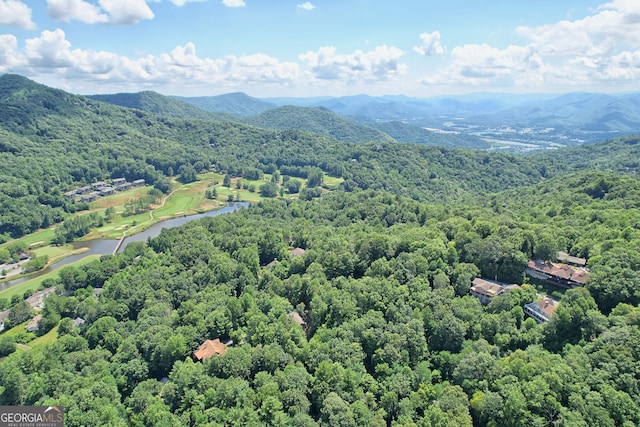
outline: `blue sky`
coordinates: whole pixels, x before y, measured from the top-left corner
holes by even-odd
[[[310,0],[0,0],[0,72],[18,73],[45,84],[81,94],[128,92],[152,90],[168,95],[201,96],[241,91],[257,97],[284,96],[401,95],[424,97],[482,92],[519,93],[558,93],[592,91],[613,93],[635,91],[640,77],[640,0],[546,0],[526,1],[498,0]]]

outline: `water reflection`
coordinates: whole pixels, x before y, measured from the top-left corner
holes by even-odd
[[[24,282],[28,280],[42,276],[64,266],[80,260],[91,255],[105,255],[112,254],[118,244],[118,240],[104,239],[97,239],[95,240],[77,242],[73,242],[74,249],[86,249],[81,253],[69,256],[31,275],[8,281],[0,282],[0,291]],[[125,239],[118,252],[122,252],[130,242],[145,242],[149,239],[158,236],[163,228],[171,228],[183,225],[188,222],[206,217],[215,216],[235,211],[243,207],[247,207],[250,203],[242,202],[228,203],[224,208],[204,213],[185,216],[165,220],[155,224],[143,232],[136,234]]]

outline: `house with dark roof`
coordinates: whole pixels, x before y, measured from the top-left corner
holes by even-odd
[[[80,197],[79,201],[82,202],[91,202],[95,201],[97,197],[97,193],[93,192],[92,193],[86,194]]]
[[[495,282],[479,278],[475,278],[472,282],[472,285],[470,289],[470,294],[478,298],[483,305],[489,304],[494,297],[501,295],[515,288],[519,288],[519,285],[505,285]]]
[[[103,196],[109,195],[114,193],[115,189],[114,188],[110,186],[107,186],[103,188],[98,192],[98,195]]]
[[[569,289],[582,286],[586,283],[588,275],[588,269],[576,267],[565,264],[554,263],[546,261],[536,260],[530,260],[525,269],[525,273],[531,277],[538,279],[557,286]]]
[[[224,355],[227,351],[227,346],[221,342],[219,338],[214,339],[216,340],[207,340],[202,344],[193,352],[192,356],[195,361],[202,361],[207,359],[215,355]]]
[[[559,303],[555,300],[549,297],[545,297],[543,298],[528,304],[525,304],[523,308],[525,314],[540,323],[548,322],[557,307]]]
[[[80,195],[83,194],[90,192],[92,190],[91,186],[84,186],[79,188],[78,188],[75,190],[76,194]]]

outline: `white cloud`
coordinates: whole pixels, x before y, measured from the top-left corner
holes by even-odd
[[[65,38],[65,34],[62,30],[58,29],[54,31],[46,30],[42,32],[40,37],[26,40],[25,56],[30,66],[42,68],[65,68],[72,65],[74,59],[68,48],[72,45]]]
[[[298,4],[297,7],[305,10],[310,11],[316,8],[316,6],[312,4],[313,3],[307,1],[301,4]]]
[[[16,51],[17,41],[13,35],[0,36],[0,71],[16,66],[15,71],[27,75],[41,73],[51,79],[56,78],[70,82],[76,82],[71,90],[77,93],[83,81],[95,87],[96,81],[102,81],[106,84],[124,84],[139,91],[141,87],[163,87],[172,86],[182,89],[188,86],[210,86],[227,87],[236,89],[252,85],[290,85],[299,78],[299,65],[291,62],[281,62],[277,59],[264,54],[237,56],[231,55],[220,58],[202,58],[197,55],[195,45],[190,42],[174,48],[171,52],[159,55],[149,55],[138,58],[128,58],[111,52],[73,49],[63,30],[57,29],[53,31],[43,31],[40,36],[26,40],[24,52]]]
[[[151,19],[155,16],[144,0],[100,0],[100,5],[109,15],[110,19],[110,23],[114,24],[131,25],[136,23],[144,19]]]
[[[152,19],[154,15],[145,0],[99,0],[99,6],[84,0],[47,0],[48,6],[48,14],[54,19],[68,22],[74,20],[91,24],[98,23],[106,23],[118,25],[132,25],[144,19]]]
[[[246,5],[244,1],[242,0],[222,0],[223,5],[227,6],[228,7],[242,7]]]
[[[406,53],[395,47],[390,47],[382,45],[369,52],[359,50],[347,55],[336,54],[336,48],[330,46],[320,48],[317,52],[309,51],[299,56],[301,60],[307,63],[310,68],[310,73],[313,78],[321,80],[366,81],[386,80],[392,77],[405,72],[408,67],[400,62],[400,57]]]
[[[415,52],[421,55],[426,56],[430,56],[443,54],[445,51],[444,47],[440,44],[441,35],[439,31],[435,31],[432,33],[424,33],[420,34],[420,37],[423,42],[421,46],[416,46],[413,48]]]
[[[36,25],[31,21],[32,10],[24,3],[18,0],[0,0],[0,25],[6,25],[13,26],[29,30],[35,29]]]
[[[23,60],[17,51],[17,39],[14,35],[8,34],[0,35],[0,71],[7,72],[12,69],[12,67],[19,65],[23,62]]]
[[[554,87],[565,91],[572,87],[582,90],[602,90],[605,83],[608,90],[617,87],[626,90],[632,88],[640,76],[640,3],[636,0],[614,0],[599,7],[586,17],[572,20],[564,20],[536,27],[520,26],[514,30],[527,41],[526,45],[514,45],[501,49],[485,45],[473,44],[455,47],[451,52],[451,63],[437,73],[421,78],[422,83],[429,85],[449,85],[454,84],[490,87],[513,86],[531,89],[542,88],[552,91]]]
[[[87,23],[105,23],[109,21],[109,17],[101,11],[100,7],[82,0],[47,0],[48,6],[48,13],[51,18],[62,21],[68,22],[74,20],[78,20]]]

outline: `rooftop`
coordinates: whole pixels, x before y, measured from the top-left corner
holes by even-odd
[[[549,262],[545,262],[540,260],[530,260],[527,264],[528,268],[542,272],[562,279],[569,280],[582,284],[586,282],[588,274],[586,270],[568,265]]]
[[[557,257],[558,261],[565,261],[568,263],[583,267],[586,266],[586,260],[585,258],[581,258],[569,255],[568,253],[563,252],[559,251]]]
[[[220,355],[224,355],[227,350],[226,344],[223,344],[218,338],[214,340],[207,340],[199,346],[197,350],[193,352],[194,358],[200,361],[207,359],[211,357],[216,354]]]

